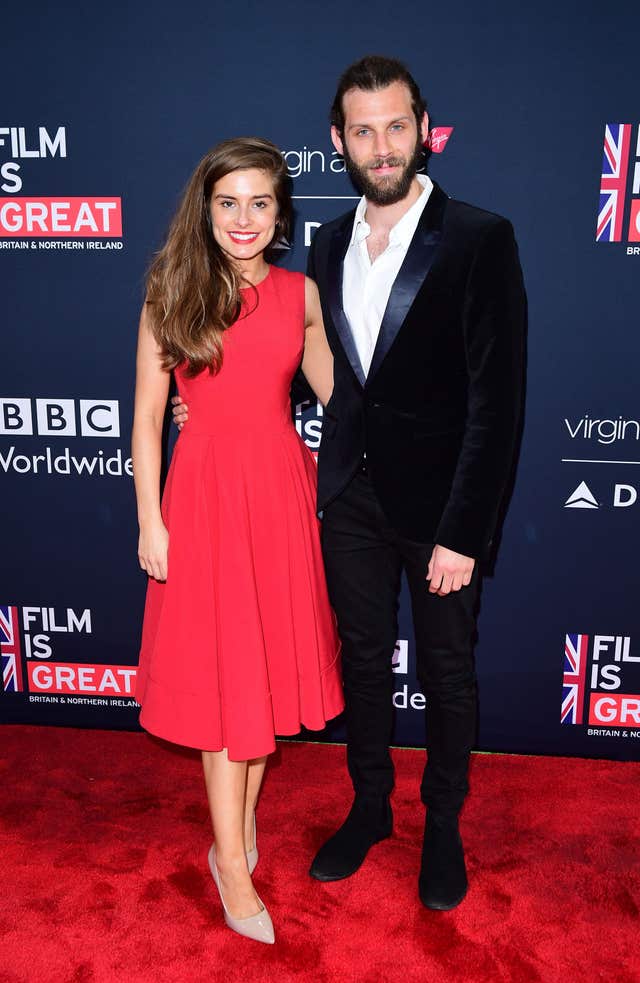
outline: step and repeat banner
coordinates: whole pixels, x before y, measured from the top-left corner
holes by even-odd
[[[627,4],[580,8],[544,1],[526,14],[501,0],[482,8],[456,1],[422,11],[402,0],[390,11],[380,2],[266,5],[144,2],[128,6],[28,3],[3,13],[2,112],[0,119],[0,266],[3,286],[0,403],[1,570],[0,574],[1,720],[111,728],[136,728],[135,681],[146,578],[136,563],[137,533],[130,452],[136,334],[145,269],[162,238],[183,186],[201,154],[222,138],[254,133],[280,145],[293,180],[297,218],[294,245],[281,256],[287,267],[302,270],[317,226],[353,207],[357,196],[329,139],[328,112],[340,71],[365,53],[386,53],[405,60],[423,89],[433,116],[428,170],[450,195],[506,215],[515,225],[529,297],[528,395],[521,454],[497,560],[484,581],[477,652],[481,707],[479,749],[640,759],[640,618],[638,602],[640,431],[637,367],[640,363],[640,107],[635,51],[640,15]],[[417,683],[408,598],[402,593],[398,644],[394,653],[396,744],[421,746],[428,707]],[[322,409],[303,404],[294,408],[299,431],[314,452],[321,441]],[[176,681],[189,652],[175,651]],[[335,723],[325,736],[341,740],[344,731]]]

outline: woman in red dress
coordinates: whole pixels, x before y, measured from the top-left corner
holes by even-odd
[[[215,840],[208,862],[221,897],[227,924],[242,935],[273,943],[272,921],[252,886],[251,875],[257,861],[255,810],[268,754],[275,749],[275,734],[293,735],[303,726],[319,730],[343,708],[335,623],[327,596],[315,509],[315,461],[292,425],[289,396],[291,380],[299,365],[321,402],[327,403],[333,386],[332,358],[324,333],[317,287],[306,277],[268,264],[269,247],[289,235],[292,210],[285,162],[275,145],[253,137],[222,142],[203,158],[190,180],[164,246],[151,265],[140,323],[133,444],[134,473],[140,529],[139,560],[149,577],[136,697],[142,706],[141,723],[151,734],[201,750]],[[190,405],[190,423],[177,441],[161,504],[159,493],[162,427],[172,370],[181,396]]]

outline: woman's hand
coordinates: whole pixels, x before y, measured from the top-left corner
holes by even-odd
[[[181,431],[188,418],[188,405],[183,401],[179,395],[177,395],[171,398],[172,408],[173,421]]]
[[[138,555],[141,568],[147,572],[149,576],[158,581],[166,581],[168,571],[168,554],[169,534],[161,519],[151,525],[140,528]]]

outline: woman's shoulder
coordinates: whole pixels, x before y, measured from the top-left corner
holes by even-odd
[[[305,274],[300,272],[287,270],[280,267],[272,266],[271,271],[271,275],[273,286],[282,300],[286,303],[296,307],[300,305],[304,307],[306,303],[306,278]]]
[[[303,285],[306,278],[304,273],[296,271],[291,271],[278,266],[272,265],[271,270],[271,275],[275,275],[284,285],[289,285],[293,288],[296,287],[298,288]]]

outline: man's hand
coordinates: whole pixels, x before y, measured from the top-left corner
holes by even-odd
[[[427,571],[426,580],[430,582],[429,592],[444,597],[453,591],[459,591],[462,587],[470,584],[475,564],[474,559],[455,552],[442,546],[436,545],[433,550]]]
[[[172,411],[174,423],[177,425],[179,430],[181,430],[188,419],[188,408],[187,404],[183,402],[180,396],[176,394],[171,400],[173,407]]]

